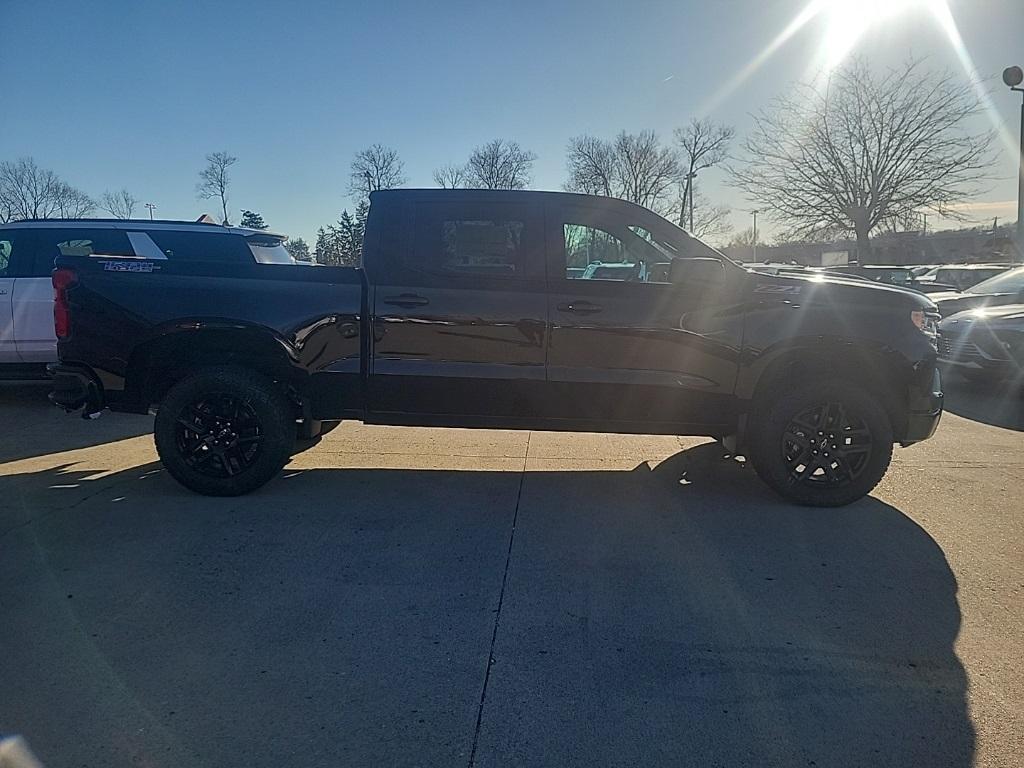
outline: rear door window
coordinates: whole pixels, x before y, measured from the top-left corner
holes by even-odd
[[[534,208],[527,205],[466,203],[422,203],[416,207],[413,247],[404,251],[402,262],[403,271],[410,273],[408,280],[439,285],[480,281],[485,284],[515,283],[542,277],[543,259],[541,236]]]

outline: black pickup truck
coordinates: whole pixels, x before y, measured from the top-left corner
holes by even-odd
[[[191,252],[182,258],[110,253],[57,256],[54,280],[60,363],[51,366],[56,404],[92,415],[105,408],[144,414],[156,408],[155,443],[165,467],[184,486],[204,494],[235,496],[268,482],[294,454],[342,419],[385,424],[702,435],[720,439],[732,453],[744,455],[768,484],[788,500],[820,506],[844,505],[868,493],[886,472],[895,442],[907,445],[931,437],[941,416],[942,398],[936,365],[934,305],[921,294],[843,277],[768,274],[739,265],[645,208],[610,198],[543,192],[404,190],[372,194],[361,268],[279,265]]]

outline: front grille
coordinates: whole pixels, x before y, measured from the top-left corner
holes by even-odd
[[[940,333],[938,340],[938,348],[939,356],[945,359],[967,362],[981,361],[983,357],[977,345],[965,339],[946,335]]]

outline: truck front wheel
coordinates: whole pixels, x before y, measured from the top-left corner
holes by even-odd
[[[225,366],[200,370],[184,378],[173,386],[158,409],[154,432],[157,451],[168,472],[185,487],[200,494],[215,496],[238,496],[258,488],[275,476],[287,462],[295,440],[295,424],[292,405],[288,399],[272,382],[256,372]]]
[[[846,505],[867,495],[883,477],[891,460],[893,445],[892,427],[885,409],[867,392],[846,382],[826,380],[806,383],[768,393],[756,407],[749,439],[752,462],[761,479],[787,500],[808,506],[833,507]]]

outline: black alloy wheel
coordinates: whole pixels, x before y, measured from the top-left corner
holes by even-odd
[[[855,482],[864,473],[872,447],[872,435],[863,418],[849,415],[843,402],[829,401],[805,409],[791,418],[783,434],[781,450],[792,479],[803,484],[841,486]]]
[[[161,459],[169,474],[188,489],[205,495],[220,496],[237,496],[259,488],[276,475],[287,462],[296,442],[296,408],[281,387],[263,374],[235,366],[218,366],[198,370],[175,383],[159,406],[154,426],[155,443]]]
[[[884,475],[891,460],[894,438],[890,417],[882,403],[882,396],[855,382],[826,379],[799,383],[785,382],[757,397],[748,427],[748,456],[759,476],[782,497],[798,504],[822,507],[843,506],[863,497],[875,487]]]
[[[264,437],[261,423],[251,405],[237,396],[226,393],[214,393],[199,398],[187,405],[177,416],[175,442],[186,464],[202,474],[219,478],[232,477],[252,466],[257,460]]]

